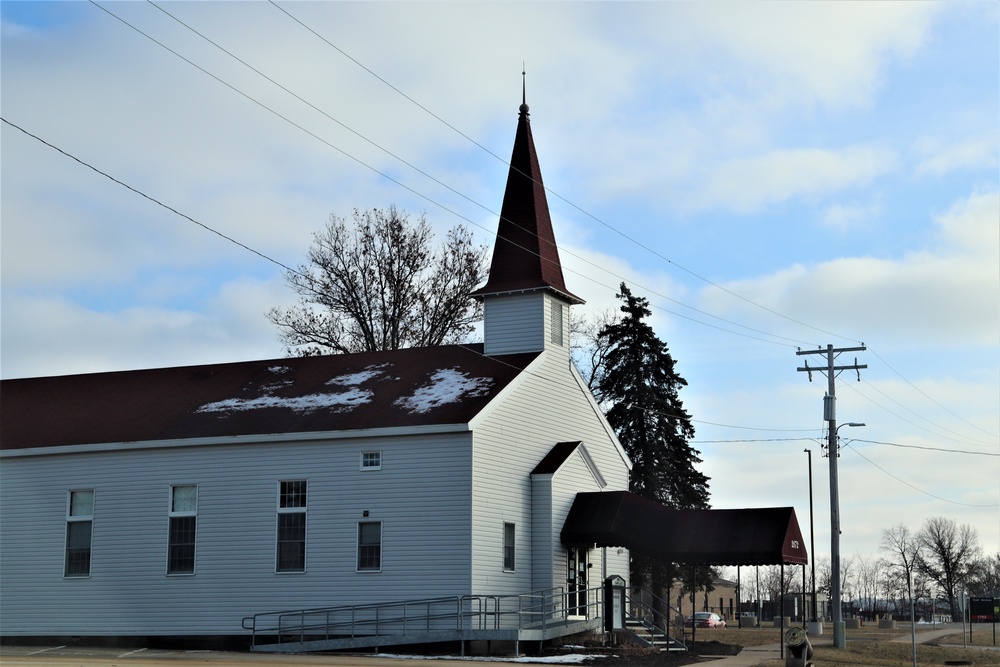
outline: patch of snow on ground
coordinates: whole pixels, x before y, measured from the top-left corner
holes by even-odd
[[[331,379],[326,382],[327,385],[332,385],[353,386],[361,384],[369,380],[384,374],[384,369],[390,364],[384,363],[382,364],[369,366],[364,370],[356,373],[343,375]]]
[[[291,371],[291,368],[286,366],[272,366],[267,368],[268,371],[275,374],[281,374],[286,373]]]
[[[308,412],[320,409],[334,409],[347,410],[370,401],[373,395],[370,391],[355,388],[344,392],[325,394],[313,394],[295,397],[280,397],[267,395],[251,399],[233,398],[206,404],[200,407],[196,412],[226,412],[245,411],[266,408],[285,408],[300,412]]]
[[[472,656],[463,657],[455,656],[402,655],[383,653],[378,653],[379,657],[383,658],[413,660],[446,660],[507,663],[533,663],[556,664],[581,664],[591,659],[608,657],[605,655],[569,654],[556,656],[534,657],[494,657]]]
[[[435,372],[430,379],[430,383],[418,388],[412,395],[401,397],[393,403],[412,412],[424,413],[435,407],[450,403],[454,403],[467,396],[482,396],[493,382],[492,378],[485,377],[471,378],[463,374],[456,369],[443,369]]]

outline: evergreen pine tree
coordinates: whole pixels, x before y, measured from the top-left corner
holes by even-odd
[[[659,339],[645,319],[651,314],[646,298],[635,297],[623,282],[618,297],[624,301],[620,309],[625,316],[601,330],[608,348],[597,389],[600,400],[609,407],[606,416],[633,463],[629,487],[632,492],[670,507],[682,509],[703,509],[709,507],[709,478],[694,467],[701,462],[699,452],[690,445],[695,430],[679,396],[679,390],[688,383],[675,371],[675,363],[665,343]],[[676,565],[656,562],[633,553],[632,568],[633,582],[640,585],[647,581],[658,595],[663,596],[680,574]],[[707,568],[700,568],[699,585],[711,580]]]

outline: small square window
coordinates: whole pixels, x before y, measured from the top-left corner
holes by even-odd
[[[381,470],[381,451],[367,451],[361,453],[361,461],[360,470]]]
[[[280,492],[279,507],[283,509],[302,508],[307,508],[307,482],[304,480],[296,481],[284,481],[280,482]]]
[[[74,491],[70,492],[70,502],[69,517],[92,517],[94,504],[94,490],[82,490],[80,491]]]
[[[172,487],[171,513],[196,513],[197,509],[197,486],[193,485],[180,485]]]

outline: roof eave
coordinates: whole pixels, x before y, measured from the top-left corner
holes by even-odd
[[[484,291],[484,288],[471,292],[469,296],[477,300],[481,301],[488,297],[517,295],[541,291],[547,291],[552,293],[573,305],[581,305],[587,303],[583,299],[573,294],[566,291],[560,290],[550,285],[544,285],[540,286],[513,289]]]
[[[195,447],[282,444],[292,442],[307,442],[373,438],[382,437],[402,437],[431,434],[472,433],[471,423],[450,424],[434,424],[399,427],[385,427],[351,430],[205,437],[123,442],[90,443],[0,450],[0,458],[14,458],[102,452]]]

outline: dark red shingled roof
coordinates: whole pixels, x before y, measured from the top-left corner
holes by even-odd
[[[211,365],[7,380],[0,383],[0,446],[3,450],[82,444],[135,442],[208,437],[303,433],[442,424],[464,424],[472,419],[536,357],[536,353],[495,357],[483,356],[482,345],[456,345],[359,354],[305,357]]]
[[[520,112],[489,277],[485,285],[472,293],[474,297],[539,289],[552,289],[572,303],[584,303],[581,299],[568,291],[565,285],[557,246],[552,228],[545,190],[531,132],[527,104],[521,104]]]
[[[553,474],[562,466],[573,452],[582,444],[580,440],[571,442],[560,442],[555,445],[531,472],[531,474]]]
[[[620,546],[668,562],[698,565],[741,565],[806,564],[808,557],[794,510],[790,507],[738,509],[673,509],[629,492],[578,493],[561,531],[562,541],[568,544],[595,544],[599,546]]]

